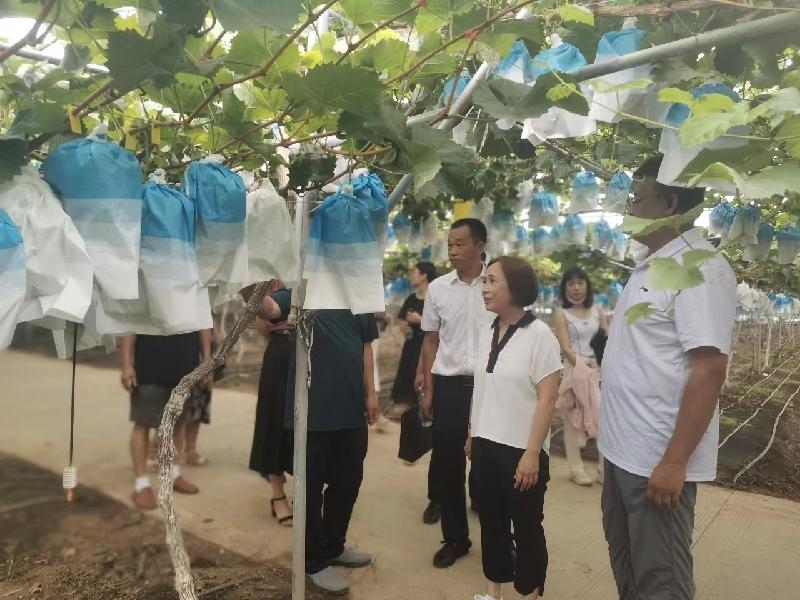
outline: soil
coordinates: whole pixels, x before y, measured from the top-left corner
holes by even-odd
[[[67,503],[61,494],[61,481],[56,474],[9,455],[0,454],[0,598],[17,599],[90,600],[169,600],[178,598],[173,586],[173,570],[164,541],[163,525],[157,517],[144,514],[120,503],[91,488],[79,487],[75,501]],[[291,598],[291,581],[288,571],[270,564],[257,562],[185,533],[187,549],[191,557],[199,597],[205,600],[274,600]]]

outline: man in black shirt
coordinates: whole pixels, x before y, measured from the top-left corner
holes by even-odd
[[[348,582],[334,569],[335,565],[354,568],[370,565],[372,558],[367,554],[345,547],[347,530],[363,477],[363,465],[368,443],[368,425],[376,422],[379,412],[375,391],[372,343],[379,335],[374,314],[353,315],[349,310],[319,310],[313,316],[313,340],[311,345],[307,456],[307,501],[306,572],[314,586],[326,592],[340,594],[348,592]],[[294,367],[292,363],[287,394],[286,427],[293,428]]]
[[[182,378],[198,366],[201,353],[204,358],[210,357],[211,337],[209,329],[204,331],[165,336],[138,335],[119,338],[122,362],[121,383],[130,394],[130,420],[134,423],[130,441],[131,456],[136,479],[132,498],[136,507],[145,510],[156,509],[157,503],[147,473],[147,455],[150,429],[159,427],[163,412],[172,390]],[[174,490],[183,493],[193,494],[198,492],[198,488],[183,477],[177,465],[171,465]]]

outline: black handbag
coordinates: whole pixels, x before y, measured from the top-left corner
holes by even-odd
[[[600,328],[590,341],[590,346],[594,352],[598,367],[602,364],[603,355],[607,343],[608,337],[604,329]]]
[[[429,425],[427,426],[423,424],[423,418],[419,406],[413,406],[403,413],[401,417],[401,424],[400,439],[398,457],[402,460],[414,463],[432,449],[433,439],[433,428]]]

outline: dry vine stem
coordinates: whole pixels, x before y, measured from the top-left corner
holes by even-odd
[[[159,501],[166,520],[166,540],[175,572],[175,588],[178,594],[179,600],[198,600],[191,571],[189,555],[186,551],[174,504],[171,465],[174,455],[174,429],[177,421],[183,411],[185,402],[194,386],[201,382],[207,376],[223,365],[224,358],[250,323],[255,317],[259,307],[268,290],[269,282],[261,282],[256,286],[252,295],[244,310],[218,350],[192,372],[184,377],[173,390],[164,411],[159,431],[160,444],[158,456],[159,466]]]

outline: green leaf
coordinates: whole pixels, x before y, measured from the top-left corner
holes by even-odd
[[[302,0],[207,0],[210,7],[217,19],[227,31],[238,31],[265,27],[283,33],[288,32],[297,21],[300,14],[304,12],[306,3]]]
[[[556,9],[563,22],[574,22],[579,23],[593,27],[595,26],[594,14],[589,10],[583,7],[571,4],[565,4]]]
[[[787,163],[766,169],[761,172],[746,179],[745,185],[742,195],[747,199],[761,199],[773,196],[782,196],[787,192],[800,192],[800,165],[796,162],[787,162]]]
[[[783,139],[787,151],[792,158],[800,159],[800,117],[791,117],[783,122],[777,133],[777,137]]]
[[[59,104],[37,102],[17,109],[14,121],[8,131],[10,136],[34,136],[61,131],[65,128],[66,114],[64,107]]]
[[[186,26],[192,30],[198,30],[203,26],[208,10],[208,6],[206,2],[194,0],[159,0],[167,22]]]
[[[700,71],[688,66],[682,59],[676,58],[670,58],[655,66],[654,75],[656,80],[665,82],[669,84],[677,84],[697,80],[704,80],[709,77],[709,73]]]
[[[91,51],[87,46],[72,44],[67,44],[64,48],[64,55],[59,66],[65,71],[70,72],[76,72],[81,70],[89,63],[91,56]]]
[[[677,88],[672,87],[668,88],[664,88],[658,92],[658,98],[660,102],[669,103],[674,103],[691,105],[694,99],[691,93],[687,91]]]
[[[626,310],[625,315],[626,321],[628,325],[633,325],[637,320],[651,317],[655,312],[653,305],[649,302],[643,302],[631,306]]]
[[[182,27],[158,21],[154,27],[153,39],[145,38],[133,30],[110,32],[108,38],[107,65],[115,82],[115,87],[122,92],[127,92],[137,87],[146,80],[150,80],[156,88],[166,87],[174,81],[174,77],[178,72],[197,73],[197,69],[186,57],[184,53],[185,34]]]
[[[653,80],[646,78],[638,78],[625,83],[615,84],[609,83],[600,79],[594,79],[587,82],[588,85],[595,91],[599,93],[613,93],[630,90],[639,89],[645,89],[653,85]]]
[[[27,155],[29,151],[28,143],[20,137],[8,135],[0,135],[0,182],[9,180],[15,175],[21,172],[21,167],[25,165],[28,161]]]
[[[704,282],[704,277],[698,266],[687,266],[682,264],[673,258],[656,257],[652,260],[649,270],[649,279],[653,290],[673,290],[677,291],[697,286]]]
[[[482,80],[476,85],[473,97],[473,102],[488,112],[490,116],[497,118],[508,117],[513,118],[518,121],[524,120],[530,116],[530,107],[523,106],[523,100],[532,88],[523,84],[500,78],[496,79]],[[547,110],[546,106],[537,114],[541,114]]]
[[[340,0],[338,4],[351,21],[358,25],[373,25],[381,23],[396,16],[417,2],[410,0]]]
[[[474,0],[427,0],[427,6],[425,10],[442,17],[449,19],[456,15],[467,13],[474,7]]]
[[[679,134],[682,145],[686,148],[690,148],[700,144],[711,142],[730,131],[734,127],[745,125],[751,120],[750,110],[746,103],[741,102],[734,104],[730,111],[706,114],[692,114],[681,126]]]
[[[677,214],[667,218],[654,220],[641,218],[630,215],[625,215],[621,224],[620,229],[624,232],[632,236],[638,237],[650,234],[662,228],[667,227],[679,233],[685,227],[694,223],[703,211],[704,202],[685,213]]]
[[[305,76],[287,74],[283,79],[284,89],[294,101],[307,105],[310,109],[319,111],[342,110],[361,115],[375,111],[380,103],[385,88],[374,72],[346,65],[323,64],[309,71]]]
[[[683,266],[688,268],[693,267],[700,267],[705,262],[717,256],[717,251],[699,248],[685,252],[681,257]]]
[[[702,183],[712,186],[714,182],[721,182],[733,184],[739,190],[743,190],[745,185],[743,176],[739,174],[736,170],[721,162],[715,162],[704,169],[699,173],[690,178],[687,183],[687,187],[694,187]]]
[[[800,90],[793,87],[780,89],[768,100],[756,107],[752,111],[752,118],[764,117],[769,118],[772,126],[776,127],[782,122],[786,115],[800,115]]]
[[[534,106],[551,101],[553,105],[579,115],[588,115],[589,110],[588,101],[579,91],[579,87],[572,76],[562,73],[558,74],[549,72],[537,78],[525,100],[530,105]]]
[[[283,39],[270,30],[262,28],[239,32],[233,40],[229,53],[224,56],[223,60],[230,70],[238,74],[248,73],[258,68],[269,60],[278,50]],[[283,51],[267,75],[271,76],[277,73],[293,73],[298,71],[301,59],[298,46],[293,44]]]
[[[713,93],[701,96],[690,104],[692,114],[705,114],[728,111],[733,109],[736,103],[733,99],[725,95]]]

